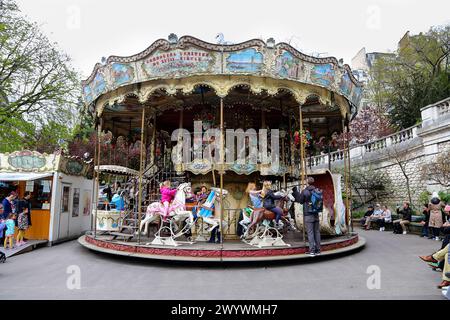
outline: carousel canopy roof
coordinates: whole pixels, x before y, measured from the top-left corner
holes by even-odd
[[[190,36],[184,36],[179,39],[173,34],[167,40],[161,39],[154,42],[150,47],[138,54],[127,57],[110,56],[103,64],[98,63],[89,78],[82,82],[84,102],[88,105],[94,105],[99,97],[104,96],[102,103],[111,105],[122,102],[128,96],[132,95],[137,97],[140,103],[145,103],[154,91],[162,88],[169,94],[175,94],[179,89],[185,94],[192,92],[199,85],[211,86],[219,96],[226,96],[229,91],[237,85],[248,85],[253,93],[261,93],[263,89],[270,94],[277,94],[279,89],[290,90],[297,101],[303,103],[312,95],[318,95],[322,104],[329,104],[336,100],[341,105],[343,99],[356,108],[351,113],[355,112],[362,96],[362,86],[352,74],[350,67],[341,63],[335,57],[319,58],[305,55],[286,43],[275,44],[271,39],[266,42],[256,39],[233,45],[211,44]],[[182,82],[183,78],[191,81]]]
[[[95,171],[103,172],[108,173],[119,175],[135,176],[139,176],[139,172],[135,170],[126,167],[114,165],[103,165],[99,166],[95,166]]]

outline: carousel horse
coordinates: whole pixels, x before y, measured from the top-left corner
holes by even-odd
[[[182,183],[177,187],[177,191],[174,199],[170,205],[169,204],[168,217],[164,216],[165,210],[164,205],[160,202],[155,202],[150,204],[147,208],[145,218],[141,222],[139,229],[140,233],[145,224],[144,234],[147,234],[148,229],[148,225],[155,222],[159,219],[164,222],[169,218],[171,224],[176,232],[179,228],[179,223],[188,219],[192,224],[194,219],[193,220],[192,212],[185,210],[185,206],[186,198],[191,196],[191,183]]]
[[[252,207],[247,207],[242,210],[242,217],[238,223],[242,228],[242,232],[237,233],[243,238],[247,233],[247,231],[252,221],[252,216],[255,209]],[[296,230],[295,225],[295,221],[291,218],[290,211],[291,213],[291,208],[295,200],[292,194],[293,192],[291,189],[286,196],[286,208],[290,214],[285,215],[286,219],[290,221],[288,225],[291,229]],[[274,193],[277,195],[284,195],[285,191],[284,190]],[[280,221],[280,228],[284,227],[283,221]],[[261,210],[261,208],[255,210]]]
[[[220,219],[215,217],[214,213],[220,211],[220,193],[221,189],[213,187],[210,192],[205,202],[200,206],[198,211],[194,214],[198,217],[196,218],[201,217],[203,222],[211,226],[206,231],[211,232],[220,225]],[[222,188],[222,195],[225,197],[228,193],[228,191]],[[227,227],[223,220],[222,222],[222,227]]]
[[[212,188],[207,200],[199,209],[198,214],[195,214],[190,211],[186,211],[177,215],[174,215],[170,222],[170,227],[164,226],[162,223],[160,228],[156,234],[152,244],[161,245],[177,246],[181,243],[175,240],[182,235],[184,235],[189,239],[189,243],[192,244],[189,235],[192,227],[197,221],[200,216],[204,222],[212,226],[208,229],[212,235],[221,234],[218,231],[220,223],[220,219],[213,217],[215,216],[211,213],[220,211],[221,205],[220,197],[216,196],[221,193],[219,188]],[[177,216],[183,217],[179,220],[185,222],[184,227],[177,233],[174,232],[173,227],[175,226],[174,222]],[[162,229],[170,232],[170,236],[162,236]],[[227,224],[222,221],[222,228],[227,229]],[[227,190],[223,190],[223,195],[227,194]]]
[[[196,224],[200,217],[201,219],[201,224],[206,223],[209,227],[204,231],[211,232],[210,243],[212,238],[218,237],[220,240],[220,233],[219,229],[220,223],[220,218],[218,218],[216,213],[221,212],[221,200],[220,193],[221,189],[213,187],[210,191],[204,203],[200,204],[194,208],[192,213],[193,215],[194,221],[189,223],[190,228],[191,227]],[[205,241],[203,232],[199,232],[196,239],[198,241]],[[226,230],[228,228],[228,224],[222,220],[222,230]],[[228,191],[222,188],[222,193],[223,197],[227,196]]]
[[[249,225],[245,228],[245,232],[241,238],[246,239],[254,237],[258,232],[259,226],[264,223],[266,228],[268,228],[270,222],[275,221],[275,213],[271,211],[264,208],[258,208],[254,209],[250,217],[250,221]],[[296,230],[289,212],[290,205],[285,208],[286,203],[290,204],[292,200],[291,197],[293,196],[286,195],[284,191],[281,191],[275,194],[285,195],[280,201],[278,207],[281,208],[283,212],[280,221],[280,225],[275,229],[283,229],[284,232],[289,226],[292,230]],[[254,229],[254,232],[250,232]]]

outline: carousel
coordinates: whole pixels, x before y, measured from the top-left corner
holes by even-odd
[[[351,215],[350,160],[346,139],[349,123],[356,113],[362,94],[362,87],[354,77],[349,67],[333,57],[319,58],[306,55],[285,43],[277,43],[271,38],[265,42],[257,39],[231,45],[208,43],[193,37],[171,34],[167,39],[159,39],[144,51],[129,57],[112,56],[96,65],[90,77],[82,83],[84,101],[94,115],[98,138],[94,158],[94,189],[92,230],[78,239],[81,244],[89,249],[112,254],[154,259],[201,261],[252,261],[308,258],[308,240],[305,233],[303,207],[293,196],[293,189],[302,190],[306,185],[306,177],[314,177],[314,186],[321,192],[319,219],[322,238],[321,250],[323,256],[354,251],[364,246],[365,240],[353,232]],[[341,149],[345,170],[314,170],[310,158],[315,155],[329,153]],[[265,209],[262,204],[269,189],[274,192],[276,210]],[[119,177],[121,184],[106,197],[103,182],[117,182]],[[105,154],[101,138],[109,135],[112,153]],[[134,150],[136,161],[130,161],[130,150]]]

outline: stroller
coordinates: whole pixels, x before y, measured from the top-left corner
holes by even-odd
[[[6,255],[2,252],[0,250],[0,263],[5,263],[6,259]],[[3,229],[4,230],[6,226],[4,222],[2,221],[0,221],[0,235],[4,234],[3,233]]]

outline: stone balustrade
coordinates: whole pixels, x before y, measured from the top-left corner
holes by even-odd
[[[450,119],[450,97],[433,104],[425,107],[421,109],[422,122],[418,124],[382,138],[359,145],[350,146],[350,158],[352,161],[357,160],[361,160],[369,154],[375,156],[382,153],[386,149],[394,146],[397,147],[404,145],[415,139],[419,138],[423,127],[440,127],[439,123],[442,123],[441,127],[447,127],[444,120],[448,118]],[[342,150],[338,150],[329,154],[323,154],[311,157],[308,161],[310,166],[314,168],[324,168],[333,165],[339,166],[343,165],[344,154]],[[448,130],[450,136],[450,127]]]

